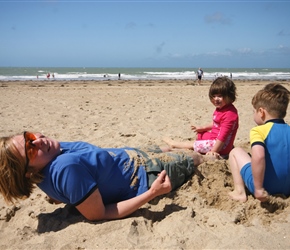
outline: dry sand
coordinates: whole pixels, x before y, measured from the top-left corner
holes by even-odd
[[[76,213],[71,207],[63,205],[51,205],[45,199],[46,195],[37,188],[30,198],[13,205],[6,205],[1,196],[0,201],[0,249],[290,249],[290,198],[284,199],[275,196],[270,203],[262,204],[249,195],[247,203],[241,203],[230,200],[226,194],[232,189],[232,180],[226,159],[202,164],[198,168],[198,173],[178,190],[152,201],[127,218],[120,220],[91,223]],[[214,108],[208,98],[209,81],[204,81],[202,86],[196,86],[189,80],[143,81],[93,81],[32,81],[0,82],[1,110],[0,136],[18,133],[24,130],[41,132],[48,136],[64,141],[82,140],[104,147],[140,146],[151,144],[163,145],[162,138],[166,136],[180,140],[195,138],[189,124],[202,124],[210,122]],[[240,124],[235,144],[249,150],[249,129],[255,125],[252,119],[251,97],[268,82],[262,81],[236,81],[238,98],[235,104],[239,112]],[[283,85],[290,89],[290,82],[283,81]],[[290,111],[285,121],[290,123]]]

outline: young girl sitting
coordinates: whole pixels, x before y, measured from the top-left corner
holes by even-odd
[[[166,137],[164,140],[169,146],[168,151],[171,151],[175,149],[192,149],[200,153],[210,155],[219,155],[224,158],[227,158],[229,153],[233,148],[234,141],[238,127],[238,113],[233,103],[236,99],[236,87],[232,80],[226,77],[218,77],[211,85],[209,91],[209,97],[211,102],[216,108],[213,114],[213,123],[203,126],[191,126],[192,130],[197,133],[197,137],[194,142],[190,141],[178,142]]]

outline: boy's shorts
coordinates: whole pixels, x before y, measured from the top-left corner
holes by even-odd
[[[251,167],[251,163],[250,162],[246,164],[245,164],[240,171],[240,173],[245,184],[249,191],[253,194],[254,194],[254,185],[252,171]]]
[[[283,176],[279,176],[275,174],[273,174],[275,170],[269,170],[270,167],[271,169],[271,166],[267,166],[268,170],[264,175],[264,181],[263,185],[265,190],[270,194],[282,194],[286,196],[289,196],[289,185],[285,184],[285,179]],[[251,163],[246,163],[242,168],[240,172],[241,175],[246,186],[253,195],[255,191],[253,178],[251,166]]]

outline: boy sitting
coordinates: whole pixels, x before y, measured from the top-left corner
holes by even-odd
[[[247,200],[245,185],[248,189],[256,198],[262,202],[267,201],[268,195],[281,194],[288,196],[290,195],[290,127],[284,120],[288,106],[290,93],[286,88],[279,84],[275,83],[270,83],[261,90],[256,93],[252,100],[252,104],[254,109],[254,122],[258,125],[250,130],[251,156],[241,148],[234,148],[231,152],[229,158],[229,164],[233,176],[234,186],[234,190],[228,194],[232,199],[244,202]]]

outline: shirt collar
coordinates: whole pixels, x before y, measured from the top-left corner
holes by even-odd
[[[271,119],[267,121],[264,123],[273,122],[274,123],[285,124],[285,123],[284,119]]]

